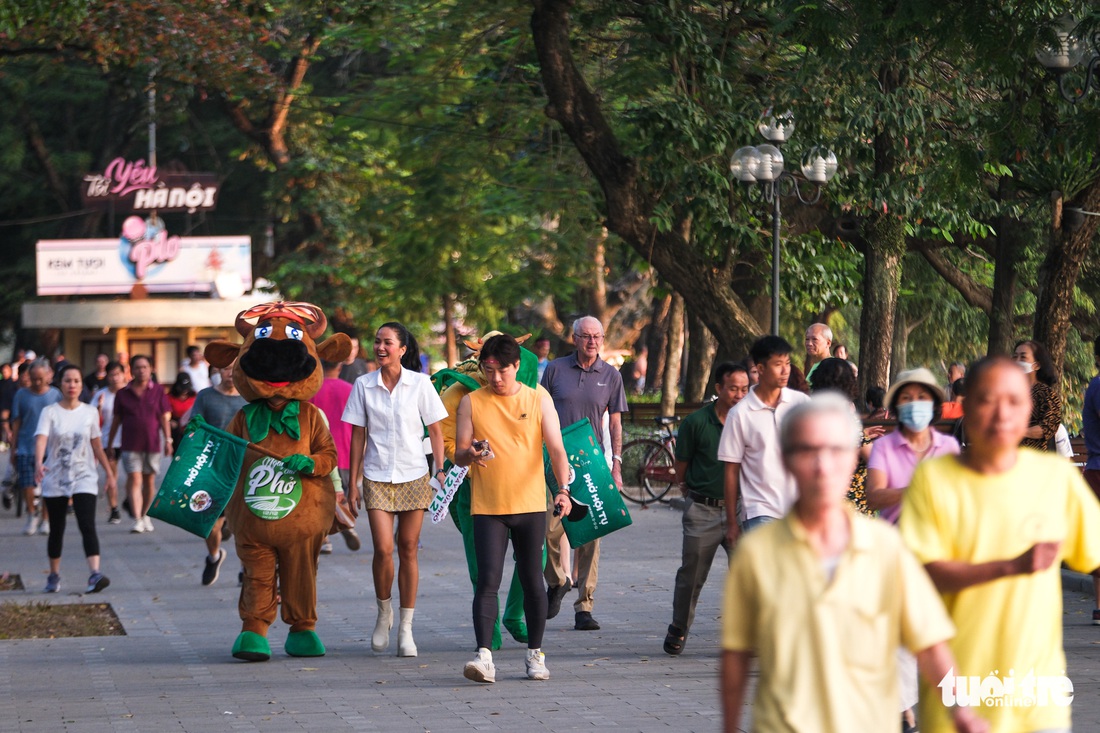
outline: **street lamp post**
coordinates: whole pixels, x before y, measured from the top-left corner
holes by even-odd
[[[772,205],[772,253],[771,334],[778,335],[779,329],[781,194],[793,191],[803,204],[814,204],[820,200],[823,185],[835,175],[838,160],[833,152],[821,146],[815,146],[806,152],[801,161],[801,177],[784,169],[784,158],[779,147],[788,140],[794,129],[794,121],[790,112],[774,117],[769,110],[758,124],[757,129],[769,143],[754,147],[750,146],[740,148],[731,156],[730,168],[733,178],[749,187],[756,183],[760,186],[764,200]],[[813,195],[805,198],[799,184],[803,179],[814,184]]]
[[[1088,43],[1083,42],[1075,32],[1077,23],[1071,15],[1064,15],[1053,22],[1055,42],[1038,49],[1035,54],[1037,60],[1057,77],[1060,91],[1065,99],[1075,104],[1079,102],[1093,90],[1100,91],[1100,32],[1093,33]],[[1067,73],[1083,63],[1085,63],[1084,73],[1085,77],[1079,93],[1067,88]]]

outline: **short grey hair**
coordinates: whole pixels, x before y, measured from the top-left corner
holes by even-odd
[[[820,331],[825,338],[831,343],[833,340],[833,333],[828,325],[823,323],[815,323],[807,328],[807,334],[808,334],[814,331]]]
[[[593,316],[589,315],[585,315],[578,318],[574,321],[572,326],[574,334],[579,334],[581,329],[586,321],[593,321],[599,327],[601,334],[604,332],[602,322]]]
[[[44,357],[37,357],[28,368],[28,372],[35,370],[45,370],[51,372],[53,371],[53,367],[48,358]]]
[[[854,451],[861,443],[862,424],[858,418],[853,404],[846,396],[835,390],[824,390],[811,395],[809,400],[798,404],[789,410],[781,422],[779,436],[782,454],[787,456],[793,447],[792,442],[795,431],[806,419],[817,416],[826,416],[835,415],[841,417],[851,425],[846,434]]]

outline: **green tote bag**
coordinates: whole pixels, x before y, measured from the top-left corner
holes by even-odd
[[[584,419],[562,429],[563,442],[571,468],[570,494],[590,507],[588,514],[578,521],[563,520],[563,525],[571,547],[576,548],[631,524],[632,520],[608,467],[604,453],[588,420]],[[544,470],[545,478],[551,497],[557,491],[558,486],[553,474],[548,455],[544,448]]]
[[[210,426],[199,415],[189,422],[159,491],[148,510],[149,515],[204,538],[208,536],[227,505],[236,486],[244,460],[247,440]]]

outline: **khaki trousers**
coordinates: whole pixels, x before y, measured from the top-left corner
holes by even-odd
[[[578,573],[573,585],[579,590],[579,596],[574,605],[574,612],[592,612],[594,603],[594,593],[598,578],[598,569],[600,550],[600,540],[598,538],[573,551],[576,557]],[[548,585],[555,588],[564,584],[567,574],[561,563],[561,542],[569,542],[564,533],[561,518],[553,516],[552,504],[547,511],[547,559],[544,575]]]

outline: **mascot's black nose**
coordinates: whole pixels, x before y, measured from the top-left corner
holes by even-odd
[[[299,340],[266,338],[256,340],[246,354],[240,358],[239,365],[246,375],[253,380],[268,382],[295,382],[303,380],[312,375],[317,366],[315,358],[311,356],[305,344]]]

